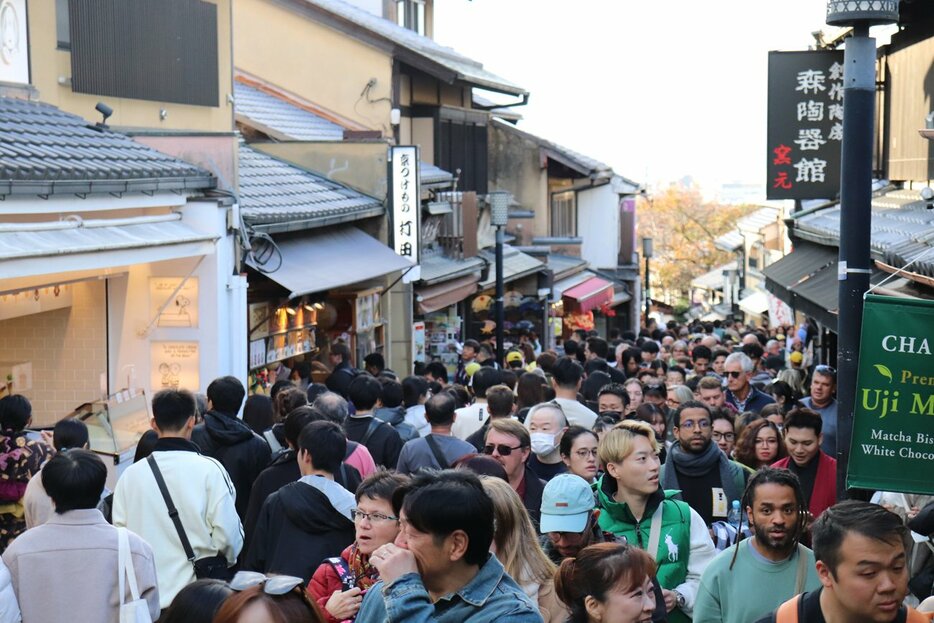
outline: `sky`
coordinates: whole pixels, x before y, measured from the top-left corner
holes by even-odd
[[[767,61],[769,50],[804,50],[815,41],[811,33],[824,27],[826,0],[576,0],[568,3],[551,0],[435,0],[434,40],[482,63],[487,69],[531,92],[529,105],[517,108],[524,118],[519,127],[609,164],[621,175],[655,189],[690,175],[706,194],[715,194],[724,183],[765,184]]]

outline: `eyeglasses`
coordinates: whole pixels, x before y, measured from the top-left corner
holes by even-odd
[[[709,429],[711,425],[709,420],[704,419],[697,422],[690,420],[684,421],[680,423],[679,428],[690,431],[697,427],[701,430]]]
[[[732,378],[739,378],[745,372],[739,371],[728,371],[724,373],[726,374],[726,375]]]
[[[758,438],[755,441],[755,445],[778,445],[778,439],[774,438],[766,438],[762,439]]]
[[[716,441],[726,440],[727,441],[734,441],[735,437],[735,433],[728,433],[712,432],[712,438]]]
[[[523,448],[524,446],[511,447],[504,444],[486,444],[483,449],[483,454],[492,455],[496,452],[501,456],[506,457],[510,456],[512,452]]]
[[[576,456],[581,459],[585,459],[592,456],[596,458],[598,453],[597,447],[592,449],[580,449],[574,452]]]
[[[298,577],[285,575],[279,575],[267,576],[261,573],[253,571],[238,571],[229,583],[230,588],[235,591],[242,591],[250,588],[254,586],[263,585],[263,589],[266,594],[273,595],[285,595],[297,587],[303,585],[304,580]]]
[[[392,521],[399,521],[398,517],[376,512],[371,513],[367,513],[357,509],[351,509],[351,516],[354,521],[361,521],[365,519],[372,523],[380,523]]]

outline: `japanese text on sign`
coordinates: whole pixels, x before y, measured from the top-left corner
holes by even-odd
[[[833,198],[839,190],[840,152],[843,133],[843,53],[836,51],[818,51],[814,52],[770,52],[769,57],[769,85],[767,187],[767,199],[780,199]]]
[[[392,219],[392,233],[394,249],[396,253],[417,263],[419,256],[420,211],[418,170],[419,162],[417,147],[412,146],[390,147]]]

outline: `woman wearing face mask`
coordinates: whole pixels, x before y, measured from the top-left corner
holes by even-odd
[[[567,467],[563,461],[559,449],[564,432],[568,429],[567,419],[560,405],[554,402],[550,402],[537,405],[531,408],[525,422],[526,426],[530,433],[532,454],[529,459],[527,465],[537,477],[546,482],[556,475],[567,471]]]
[[[562,436],[560,444],[560,455],[569,472],[582,478],[590,484],[595,483],[598,473],[597,449],[599,440],[597,434],[580,426],[570,426]]]
[[[563,561],[555,578],[555,587],[559,597],[571,610],[570,623],[633,623],[650,622],[655,608],[655,596],[652,585],[652,578],[655,573],[655,564],[651,557],[643,551],[634,547],[613,543],[601,543],[584,548],[576,558],[568,558]]]

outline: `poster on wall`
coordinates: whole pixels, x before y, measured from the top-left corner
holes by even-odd
[[[26,84],[30,83],[29,66],[29,49],[27,19],[26,0],[0,0],[0,81],[14,83]]]
[[[200,363],[198,342],[160,341],[152,341],[151,346],[151,389],[153,393],[166,389],[184,389],[194,392],[200,391],[199,367]]]
[[[426,329],[425,322],[414,322],[412,328],[413,359],[417,362],[426,362]]]
[[[186,279],[173,277],[151,277],[149,281],[150,291],[150,318],[158,316],[156,326],[164,328],[198,328],[198,278],[192,277]]]
[[[852,438],[847,477],[848,487],[934,495],[934,482],[931,478],[930,466],[934,460],[934,381],[932,361],[934,357],[934,303],[926,300],[897,298],[868,294],[865,299],[861,335]]]

